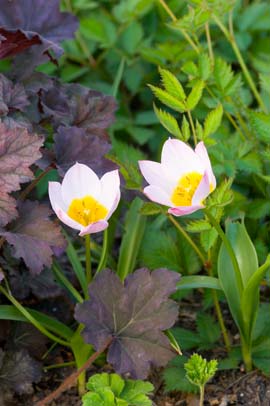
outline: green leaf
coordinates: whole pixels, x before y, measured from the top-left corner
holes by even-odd
[[[155,86],[151,85],[148,85],[151,89],[154,94],[162,103],[176,111],[183,113],[185,110],[186,112],[186,107],[184,103],[174,97],[164,90]]]
[[[115,397],[113,393],[110,388],[102,388],[102,390],[98,390],[97,392],[91,392],[84,395],[82,399],[83,403],[83,406],[115,406]]]
[[[249,116],[250,124],[255,133],[259,140],[260,140],[267,143],[270,141],[270,114],[266,114],[262,112],[258,112],[250,110],[248,116]]]
[[[185,362],[187,361],[187,357],[183,356],[177,356],[171,361],[165,369],[163,375],[165,383],[165,392],[175,391],[175,390],[184,392],[193,393],[198,393],[198,387],[190,382],[186,377],[186,373],[184,367]]]
[[[200,80],[196,82],[187,98],[187,109],[189,110],[193,110],[199,102],[202,96],[202,93],[205,85],[204,81]]]
[[[223,108],[221,104],[219,104],[216,108],[216,109],[210,112],[207,116],[204,123],[204,137],[207,137],[212,134],[215,133],[219,126],[220,126],[223,114]]]
[[[182,350],[189,350],[198,347],[200,343],[200,338],[198,334],[196,332],[179,327],[176,327],[172,329],[173,334],[179,345]]]
[[[255,321],[256,320],[259,303],[259,292],[260,284],[270,266],[270,255],[266,258],[266,262],[251,275],[245,287],[241,300],[241,308],[248,335],[251,337]]]
[[[183,139],[181,132],[176,119],[169,113],[160,109],[157,108],[154,103],[154,110],[157,117],[164,128],[166,128],[169,133],[180,139]]]
[[[143,205],[142,200],[137,197],[131,204],[128,212],[126,217],[125,226],[125,232],[121,242],[118,265],[117,268],[117,273],[121,280],[124,280],[127,275],[132,272],[135,268],[138,253],[144,233],[146,222],[146,217],[140,214],[140,211]]]
[[[26,307],[26,309],[30,315],[40,322],[39,323],[52,332],[55,333],[69,341],[74,333],[69,327],[55,319],[40,312]],[[28,321],[15,306],[11,305],[0,305],[0,320],[11,320],[16,321],[29,322]]]
[[[130,25],[125,29],[121,36],[120,40],[123,47],[126,52],[131,55],[139,51],[138,50],[139,45],[143,38],[143,30],[142,26],[139,22],[135,21],[132,21]]]
[[[219,325],[217,324],[212,316],[206,313],[199,313],[196,320],[197,328],[198,332],[200,336],[200,342],[199,346],[202,351],[202,349],[204,350],[212,348],[214,344],[218,341],[221,335],[221,333]]]
[[[182,124],[181,129],[184,141],[187,142],[189,139],[191,134],[189,122],[187,120],[185,116],[183,116]]]
[[[212,227],[210,230],[206,230],[201,232],[200,237],[200,241],[203,248],[207,253],[212,247],[213,247],[216,242],[218,238],[218,234],[215,228]]]
[[[177,284],[177,290],[189,289],[200,288],[207,288],[219,290],[222,290],[221,284],[217,278],[208,276],[203,276],[196,275],[192,276],[183,276],[179,282]]]
[[[140,210],[140,212],[142,215],[149,216],[158,214],[162,212],[163,211],[160,205],[156,203],[149,202],[145,202]]]
[[[199,55],[199,65],[198,63],[199,72],[201,79],[205,81],[208,79],[211,73],[211,62],[209,57],[208,54],[207,54],[204,53]]]
[[[151,406],[153,402],[149,399],[147,395],[149,395],[154,389],[153,385],[149,382],[145,382],[140,380],[127,380],[124,389],[121,394],[121,398],[125,400],[129,406]]]
[[[205,219],[201,219],[199,220],[195,220],[188,223],[186,229],[189,232],[194,233],[198,233],[204,231],[210,230],[212,227],[210,223]]]
[[[160,73],[165,90],[171,95],[177,99],[183,101],[187,98],[186,97],[184,90],[181,84],[177,78],[169,71],[165,69],[163,69],[159,67],[159,73]]]
[[[252,359],[255,366],[262,371],[265,375],[270,376],[270,339],[268,336],[266,339],[252,349]]]
[[[171,229],[164,231],[156,227],[148,227],[145,234],[141,247],[140,256],[140,261],[142,265],[153,269],[161,267],[165,267],[171,270],[185,274],[190,274],[198,272],[201,268],[201,265],[197,255],[183,237]]]
[[[253,322],[253,317],[248,319],[247,318],[241,305],[241,300],[243,292],[238,285],[235,273],[231,260],[224,243],[222,243],[219,254],[218,261],[218,273],[221,285],[223,289],[231,311],[231,313],[238,327],[243,335],[250,330],[250,326]],[[256,251],[249,237],[244,225],[238,222],[231,222],[227,224],[226,231],[226,236],[232,247],[238,263],[244,288],[248,285],[249,281],[258,268],[258,261]],[[245,338],[249,340],[250,336]],[[257,312],[255,308],[253,312]]]

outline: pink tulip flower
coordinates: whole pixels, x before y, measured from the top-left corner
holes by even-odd
[[[204,207],[204,200],[216,188],[216,180],[214,175],[212,169],[208,154],[203,142],[201,142],[196,146],[195,151],[188,145],[181,141],[176,139],[168,139],[163,146],[161,159],[161,163],[150,161],[139,161],[140,170],[149,185],[143,189],[145,194],[150,200],[169,207],[168,212],[176,216],[186,215],[194,212]]]
[[[58,218],[67,225],[75,229],[80,231],[79,235],[82,236],[102,231],[108,227],[108,220],[117,207],[120,199],[120,182],[118,170],[107,172],[100,180],[93,170],[84,164],[76,163],[66,173],[61,184],[58,182],[49,182],[49,196],[52,207]]]

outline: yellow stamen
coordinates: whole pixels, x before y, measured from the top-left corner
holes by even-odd
[[[88,195],[82,198],[73,199],[68,209],[67,215],[74,220],[84,226],[87,226],[92,223],[96,222],[105,218],[108,212],[107,208],[106,208],[95,199]]]
[[[179,180],[178,183],[171,196],[171,200],[174,205],[177,206],[191,206],[192,204],[192,199],[195,192],[203,176],[202,174],[196,172],[192,172],[182,176]]]

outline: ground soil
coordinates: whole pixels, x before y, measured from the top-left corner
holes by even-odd
[[[253,371],[249,373],[245,373],[242,364],[238,369],[218,372],[213,380],[207,384],[206,389],[204,406],[227,406],[231,405],[258,406],[270,406],[270,378],[267,378],[257,371]],[[60,385],[66,377],[72,373],[72,368],[64,368],[45,372],[41,381],[34,388],[34,394],[22,397],[16,397],[2,404],[0,398],[0,406],[34,406],[37,401],[43,398],[50,393]],[[164,385],[162,379],[162,370],[156,370],[152,372],[149,380],[155,385],[155,391],[153,397],[153,406],[199,406],[199,400],[197,396],[178,392],[164,393]],[[179,317],[182,327],[193,329],[195,324],[196,314],[202,305],[202,295],[197,294],[197,297],[192,297],[182,300]],[[77,394],[75,387],[64,393],[56,400],[51,402],[50,406],[81,406],[81,401]],[[236,329],[232,321],[226,305],[222,305],[222,309],[226,324],[230,333],[230,339],[233,344],[239,343],[239,337]],[[51,364],[65,362],[73,355],[64,353],[60,348],[58,352],[56,352],[51,360]],[[224,348],[221,346],[212,353],[209,353],[209,358],[214,357],[220,360],[224,355]],[[89,371],[89,375],[100,371],[98,368],[93,366]],[[105,365],[102,369],[103,371],[111,368]]]

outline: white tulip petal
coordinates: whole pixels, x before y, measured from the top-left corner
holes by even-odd
[[[55,212],[55,207],[60,207],[62,210],[66,211],[68,207],[64,201],[62,197],[62,190],[61,192],[62,187],[60,183],[58,182],[49,182],[48,188],[49,198],[53,209]]]
[[[172,204],[170,200],[169,194],[166,193],[163,189],[159,187],[154,185],[151,185],[144,188],[144,194],[151,200],[157,203],[168,206],[172,206]]]
[[[202,141],[196,146],[195,151],[195,153],[199,156],[208,173],[209,180],[213,191],[216,187],[216,179],[213,172],[210,160],[208,154],[207,150],[205,147],[204,143]]]
[[[116,196],[115,195],[115,199],[111,207],[111,208],[106,217],[105,220],[108,220],[114,212],[116,209],[119,203],[121,195],[120,190],[121,189],[119,189]]]
[[[63,180],[62,185],[62,196],[65,203],[69,206],[73,199],[78,198],[82,198],[88,195],[93,197],[98,200],[101,190],[100,180],[93,170],[87,166],[83,164],[75,163],[66,173]]]
[[[202,205],[203,207],[203,202],[206,197],[210,194],[210,183],[207,170],[205,173],[193,196],[192,201],[192,206],[195,205]]]
[[[99,203],[106,207],[109,212],[110,212],[116,201],[119,202],[119,198],[118,200],[120,189],[120,179],[118,170],[113,170],[115,171],[106,172],[108,173],[104,174],[100,180],[101,187],[101,191],[99,199],[98,198]]]
[[[109,226],[108,222],[104,220],[100,220],[100,221],[91,224],[86,227],[84,227],[82,228],[80,233],[79,234],[80,236],[84,236],[84,235],[96,233],[104,230]]]
[[[65,211],[60,208],[61,207],[56,206],[55,208],[55,212],[57,216],[62,222],[70,227],[75,229],[78,230],[82,230],[83,226],[69,217]]]
[[[184,174],[192,172],[202,173],[204,172],[204,168],[200,158],[196,155],[192,148],[183,142],[179,140],[175,139],[169,139],[164,143],[162,151],[161,162],[168,170],[171,174],[173,176],[177,175],[178,178]]]
[[[150,185],[156,186],[163,189],[169,193],[173,190],[177,182],[178,178],[177,174],[171,175],[171,174],[164,165],[153,161],[141,160],[143,161],[139,161],[139,166],[143,176]]]

